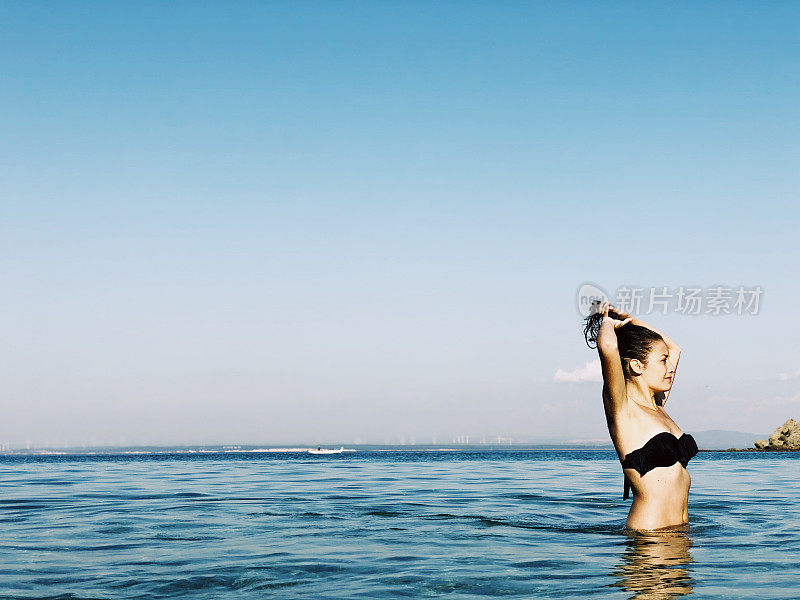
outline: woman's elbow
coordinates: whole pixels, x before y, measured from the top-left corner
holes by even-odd
[[[600,353],[604,355],[610,355],[608,354],[618,353],[618,344],[616,339],[611,340],[598,340],[597,347]]]

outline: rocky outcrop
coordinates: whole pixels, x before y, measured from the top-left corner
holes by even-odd
[[[768,440],[756,440],[755,445],[756,449],[773,450],[800,450],[800,424],[793,419],[790,419],[779,427],[770,435]]]

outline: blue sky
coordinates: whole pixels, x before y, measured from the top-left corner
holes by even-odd
[[[767,432],[800,412],[796,310],[800,212],[798,208],[800,5],[791,2],[359,3],[21,3],[0,6],[0,121],[3,139],[0,268],[4,282],[0,371],[6,417],[0,427],[0,443],[306,443],[370,440],[448,441],[456,435],[607,437],[597,382],[556,382],[556,371],[579,369],[596,357],[584,344],[574,294],[588,280],[611,291],[620,286],[763,286],[762,308],[758,316],[644,316],[685,348],[668,411],[684,430],[722,429]]]

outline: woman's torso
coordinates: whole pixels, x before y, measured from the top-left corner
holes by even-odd
[[[627,526],[636,529],[652,529],[688,523],[688,496],[691,480],[688,472],[679,461],[668,467],[654,467],[642,476],[635,468],[624,468],[623,472],[627,476],[634,491],[632,506],[626,522]],[[642,447],[656,434],[667,431],[679,438],[683,433],[662,408],[657,411],[642,406],[628,399],[626,408],[613,418],[607,414],[608,425],[612,440],[621,462],[630,453]]]

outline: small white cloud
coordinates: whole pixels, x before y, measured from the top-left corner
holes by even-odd
[[[586,363],[584,367],[569,371],[559,368],[554,375],[554,382],[563,383],[586,382],[602,382],[602,373],[599,358]]]
[[[785,381],[793,379],[800,377],[800,370],[795,371],[797,372],[791,373],[782,373],[778,375],[778,379],[782,381]]]

